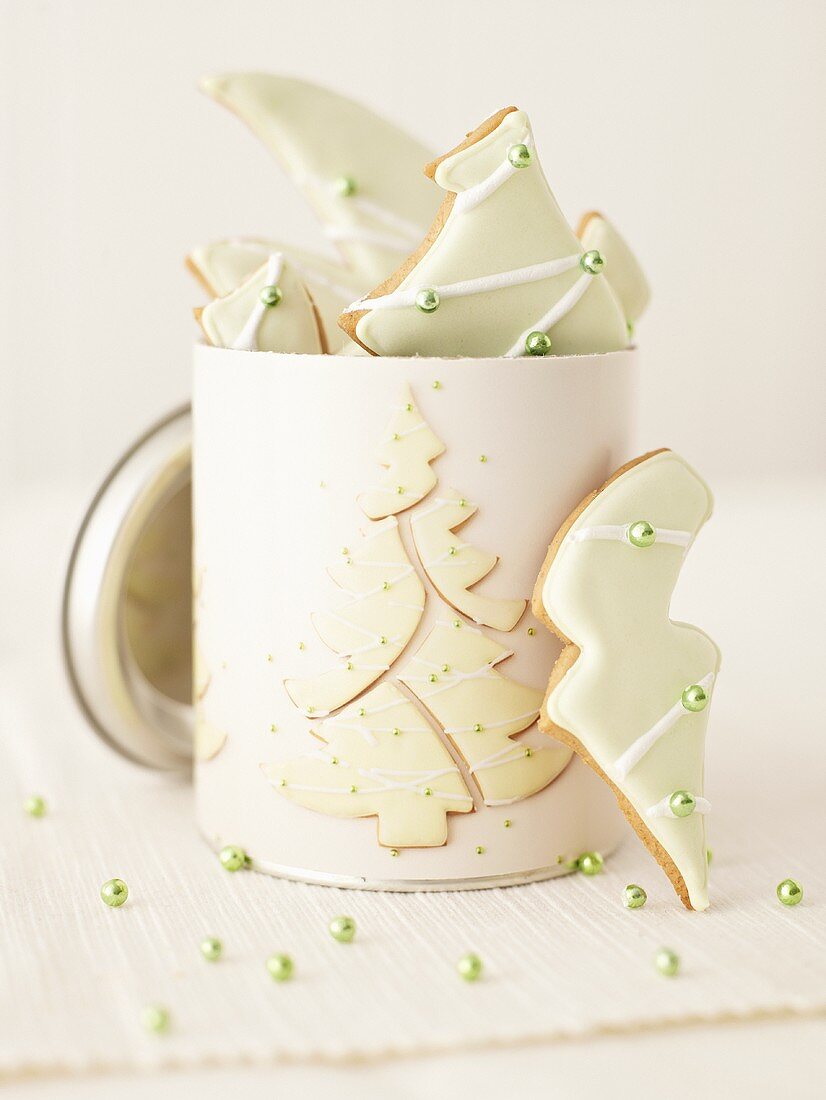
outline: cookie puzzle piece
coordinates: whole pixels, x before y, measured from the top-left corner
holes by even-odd
[[[281,253],[275,253],[234,291],[215,299],[200,311],[198,319],[209,342],[215,346],[237,350],[306,353],[320,353],[326,350],[323,333],[315,307],[303,283]]]
[[[719,649],[701,629],[669,618],[670,601],[687,551],[712,511],[712,493],[694,470],[675,453],[667,450],[650,453],[626,465],[578,506],[556,534],[534,590],[533,612],[566,642],[552,672],[539,723],[541,728],[572,748],[612,786],[624,814],[667,874],[686,907],[701,910],[708,907],[708,874],[705,816],[711,808],[704,796],[704,752],[708,710],[720,663]]]
[[[238,115],[277,157],[291,179],[300,187],[360,285],[367,287],[379,280],[417,244],[432,219],[439,202],[438,193],[421,174],[421,166],[432,154],[412,137],[358,103],[309,82],[263,73],[240,73],[207,77],[200,82],[203,91]]]
[[[603,275],[603,260],[596,251],[586,252],[563,216],[541,170],[527,114],[511,106],[492,116],[451,152],[427,166],[425,172],[447,193],[428,236],[398,270],[368,295],[348,307],[338,322],[349,336],[374,354],[485,357],[609,352],[628,346],[628,333],[622,306]]]
[[[586,252],[597,250],[605,262],[605,277],[622,305],[630,334],[647,308],[650,300],[650,287],[641,266],[626,241],[607,218],[599,212],[590,212],[583,217],[578,228],[578,235]]]

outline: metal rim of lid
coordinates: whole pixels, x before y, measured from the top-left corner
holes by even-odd
[[[92,727],[109,746],[134,762],[156,769],[183,770],[192,766],[192,707],[169,700],[165,704],[139,674],[124,649],[121,608],[125,571],[138,536],[169,499],[191,481],[191,416],[189,404],[176,409],[144,432],[123,454],[101,483],[85,512],[69,556],[63,588],[61,612],[61,637],[64,665],[76,702]]]

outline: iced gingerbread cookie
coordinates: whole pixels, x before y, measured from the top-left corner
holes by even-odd
[[[207,338],[215,346],[237,350],[318,353],[326,351],[324,336],[314,304],[306,288],[282,253],[275,253],[234,291],[209,303],[197,316]]]
[[[627,323],[618,298],[602,274],[604,263],[597,250],[585,251],[562,214],[541,170],[527,114],[510,106],[486,121],[455,149],[426,167],[425,172],[447,193],[429,233],[420,246],[391,277],[345,311],[338,322],[351,338],[375,354],[487,357],[608,352],[628,346]]]
[[[361,290],[346,267],[307,250],[272,240],[261,239],[231,238],[194,249],[186,258],[187,266],[207,292],[214,297],[223,297],[235,290],[261,268],[274,253],[282,253],[305,286],[320,316],[327,345],[332,350],[337,350],[345,343],[352,347],[351,341],[346,341],[337,323],[339,313]]]
[[[324,222],[326,235],[336,244],[359,287],[368,287],[380,279],[416,245],[432,219],[439,202],[438,192],[421,176],[420,167],[432,155],[418,141],[355,102],[313,84],[287,77],[257,73],[239,73],[204,78],[201,88],[244,120],[275,155]]]
[[[605,215],[598,212],[590,212],[583,217],[578,228],[578,235],[585,251],[597,251],[605,262],[605,277],[619,300],[624,312],[630,335],[650,302],[650,287],[640,265],[628,244]]]
[[[669,605],[686,553],[713,510],[710,490],[691,467],[675,453],[667,450],[650,453],[624,466],[574,510],[554,538],[535,588],[533,610],[566,644],[552,671],[539,727],[573,748],[613,788],[624,814],[665,871],[686,907],[698,910],[708,908],[705,816],[711,808],[704,795],[704,747],[709,705],[721,661],[715,643],[697,627],[670,620]]]

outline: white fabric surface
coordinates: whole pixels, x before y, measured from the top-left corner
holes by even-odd
[[[712,910],[687,914],[633,835],[595,880],[577,875],[545,884],[479,893],[408,896],[364,894],[284,883],[252,873],[226,874],[193,830],[190,787],[120,761],[86,730],[61,681],[56,647],[57,532],[74,518],[78,498],[31,497],[16,508],[2,551],[3,620],[0,624],[0,783],[2,943],[0,1073],[296,1060],[342,1060],[476,1048],[684,1022],[826,1012],[826,884],[822,860],[824,747],[818,697],[824,647],[820,633],[823,605],[819,566],[826,524],[813,510],[815,487],[749,495],[743,489],[720,494],[718,514],[691,555],[675,613],[706,628],[724,647],[724,666],[710,727],[709,796],[713,805]],[[142,1033],[137,1014],[150,1001],[168,1005],[174,1025],[163,1038]],[[132,892],[126,907],[110,911],[98,900],[99,883],[116,874],[126,879]],[[296,961],[295,981],[279,986],[265,973],[264,958],[274,950],[288,951]],[[455,975],[455,959],[472,948],[487,964],[486,980],[468,986]],[[650,959],[662,943],[682,955],[684,971],[675,981],[657,976]],[[356,943],[337,945],[325,930],[330,917],[349,911],[360,925]],[[775,884],[788,874],[802,881],[807,897],[795,910],[782,908],[774,897]],[[646,909],[628,913],[620,904],[622,886],[636,880],[650,892]],[[19,803],[33,789],[48,797],[51,812],[41,821],[25,816]],[[211,966],[197,952],[204,934],[222,937],[225,959]],[[770,529],[763,505],[772,499]]]

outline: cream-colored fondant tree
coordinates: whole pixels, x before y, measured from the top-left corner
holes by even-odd
[[[473,787],[486,806],[515,802],[545,788],[569,762],[571,749],[549,745],[534,748],[513,739],[536,723],[544,692],[506,677],[498,668],[512,653],[480,628],[512,631],[527,607],[524,599],[499,599],[472,592],[473,586],[493,569],[499,559],[458,538],[454,532],[476,512],[478,506],[453,489],[440,489],[431,463],[444,449],[407,390],[391,416],[377,455],[386,472],[377,487],[359,494],[358,502],[372,523],[357,544],[347,549],[329,574],[348,596],[338,608],[311,616],[319,636],[341,661],[319,676],[284,681],[289,696],[306,717],[319,722],[313,732],[323,744],[315,752],[261,769],[282,795],[309,808],[340,817],[378,816],[379,843],[393,848],[439,846],[447,840],[447,814],[473,811]],[[414,696],[407,695],[387,676],[418,629],[428,596],[441,602],[444,612],[396,679]],[[421,572],[406,553],[397,517],[405,512]]]

